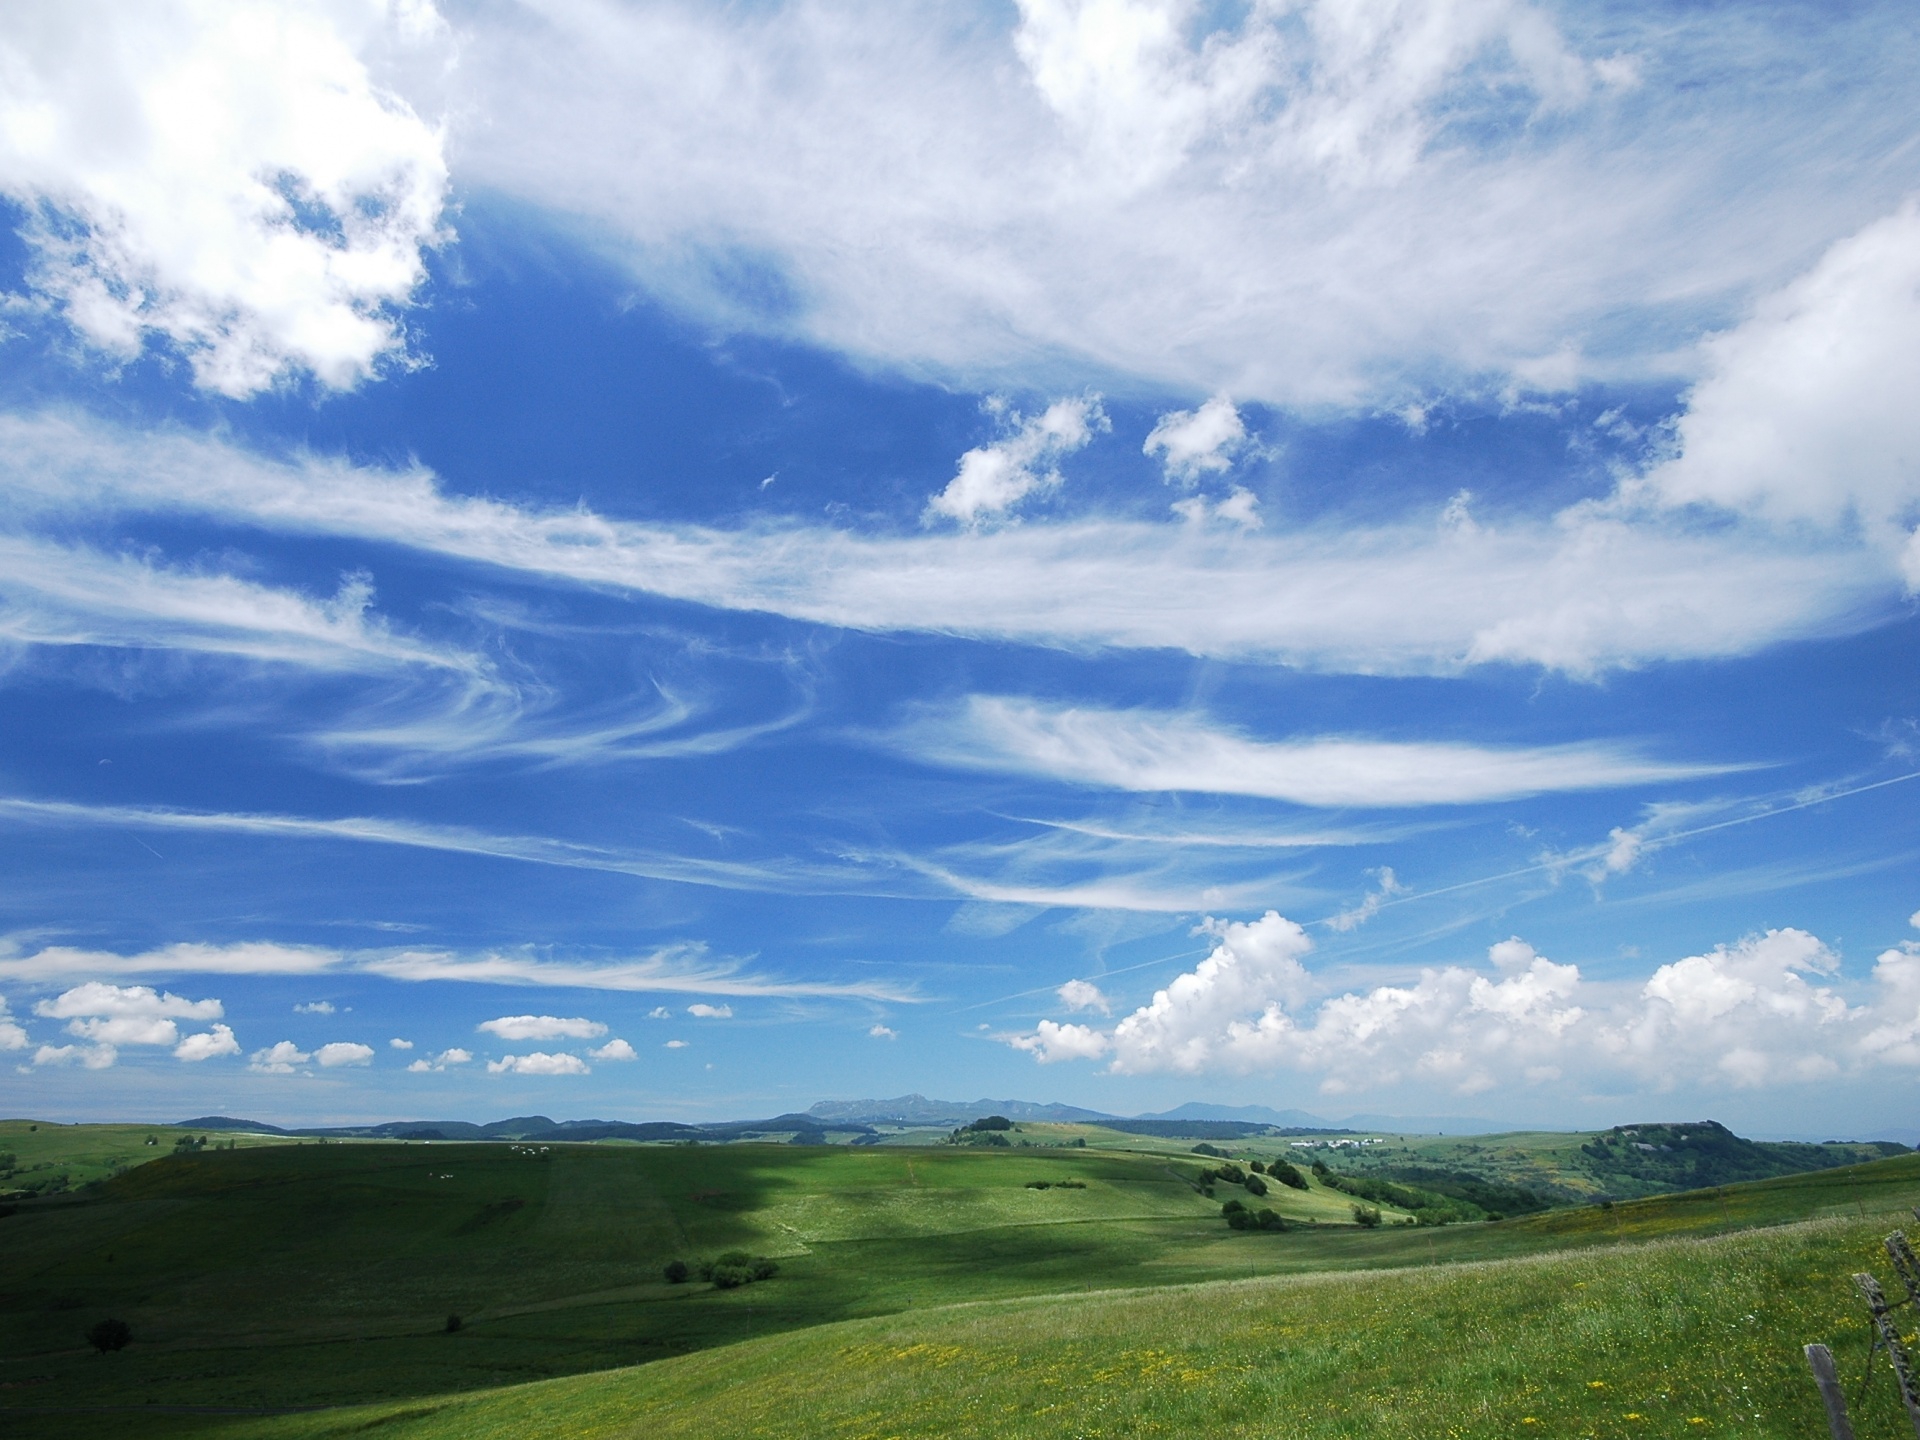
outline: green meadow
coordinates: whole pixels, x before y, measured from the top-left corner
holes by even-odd
[[[0,1427],[13,1436],[389,1436],[1122,1435],[1795,1435],[1825,1433],[1799,1346],[1827,1340],[1856,1379],[1868,1332],[1847,1275],[1886,1267],[1877,1242],[1920,1202],[1920,1155],[1487,1223],[1418,1227],[1388,1205],[1377,1230],[1354,1226],[1350,1197],[1316,1182],[1257,1198],[1291,1222],[1285,1231],[1230,1231],[1219,1204],[1246,1191],[1222,1182],[1209,1200],[1192,1183],[1208,1160],[1179,1142],[1070,1147],[1086,1128],[1031,1126],[1012,1147],[443,1143],[249,1143],[177,1154],[165,1127],[45,1127],[29,1132],[36,1166],[67,1155],[93,1182],[0,1208]],[[731,1288],[662,1278],[669,1260],[697,1263],[735,1249],[776,1263],[772,1277]],[[1884,1372],[1867,1393],[1861,1438],[1901,1433]],[[134,1343],[104,1356],[83,1344],[85,1329],[107,1315],[129,1323]],[[29,1152],[8,1121],[0,1142],[25,1165]],[[1472,1144],[1525,1151],[1524,1137],[1483,1137]]]

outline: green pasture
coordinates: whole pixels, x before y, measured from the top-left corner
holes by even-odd
[[[234,1144],[240,1147],[287,1143],[275,1137],[189,1131],[163,1125],[67,1125],[18,1119],[0,1121],[0,1155],[12,1155],[14,1161],[0,1176],[0,1198],[15,1198],[28,1193],[61,1193],[173,1153],[176,1140],[206,1135],[209,1146]]]
[[[1286,1232],[1230,1232],[1218,1205],[1245,1192],[1223,1182],[1208,1201],[1189,1182],[1207,1160],[1178,1149],[892,1147],[287,1143],[177,1155],[164,1153],[77,1194],[18,1204],[0,1225],[0,1429],[22,1436],[97,1435],[329,1436],[368,1423],[396,1436],[626,1433],[620,1426],[715,1434],[1152,1434],[1267,1425],[1318,1433],[1443,1434],[1444,1430],[1352,1430],[1355,1396],[1401,1385],[1478,1408],[1459,1434],[1518,1434],[1502,1357],[1533,1356],[1535,1308],[1551,1334],[1585,1334],[1631,1374],[1641,1345],[1702,1343],[1717,1293],[1743,1304],[1755,1356],[1792,1331],[1788,1371],[1759,1370],[1784,1406],[1804,1340],[1843,1336],[1853,1312],[1844,1277],[1920,1197],[1920,1155],[1654,1199],[1568,1208],[1495,1224],[1357,1229],[1344,1194],[1276,1186],[1262,1200],[1301,1222]],[[733,1290],[663,1282],[662,1265],[737,1248],[779,1260],[777,1276]],[[1635,1434],[1591,1407],[1599,1390],[1533,1403],[1539,1433]],[[135,1344],[105,1357],[84,1348],[84,1329],[108,1314],[132,1325]],[[110,1158],[124,1139],[59,1127],[71,1148]],[[375,1407],[304,1418],[208,1414],[355,1404]],[[526,1407],[576,1409],[568,1428],[541,1431]],[[1723,1427],[1733,1412],[1687,1397],[1670,1402]],[[1295,1411],[1318,1386],[1324,1421]],[[1327,1377],[1345,1365],[1365,1383],[1344,1388]]]

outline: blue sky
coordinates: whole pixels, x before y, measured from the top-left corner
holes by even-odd
[[[1901,7],[1222,4],[1114,0],[971,6],[552,4],[59,7],[0,34],[0,569],[0,1109],[50,1118],[740,1117],[865,1095],[1025,1096],[1132,1114],[1191,1099],[1574,1126],[1706,1114],[1758,1133],[1859,1134],[1908,1126],[1920,1055],[1920,621],[1920,211],[1912,30]]]

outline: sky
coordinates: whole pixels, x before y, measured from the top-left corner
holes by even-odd
[[[1749,1134],[1847,1136],[1911,1131],[1920,1062],[1920,87],[1920,37],[1904,4],[1536,4],[1518,0],[1046,0],[969,4],[348,0],[332,3],[69,2],[10,14],[0,53],[0,1111],[45,1119],[745,1118],[864,1096],[1022,1097],[1133,1115],[1192,1101],[1561,1127],[1715,1117]]]

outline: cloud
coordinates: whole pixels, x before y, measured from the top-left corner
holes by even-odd
[[[409,1072],[416,1073],[439,1072],[455,1066],[471,1063],[474,1057],[470,1051],[457,1047],[446,1050],[437,1055],[414,1060],[406,1067]]]
[[[336,1013],[335,1008],[330,1002],[323,1001],[296,1004],[293,1008],[295,1013],[330,1015]]]
[[[482,1022],[475,1028],[509,1041],[542,1040],[561,1038],[592,1039],[605,1034],[607,1029],[604,1024],[583,1018],[565,1018],[550,1016],[520,1015],[503,1017]]]
[[[332,1042],[322,1045],[314,1052],[315,1058],[323,1068],[336,1068],[344,1066],[357,1066],[369,1064],[375,1053],[372,1047],[362,1043],[352,1042]]]
[[[648,1013],[648,1018],[656,1020],[667,1020],[673,1018],[673,1011],[666,1006],[655,1006]]]
[[[505,1057],[487,1064],[488,1073],[512,1073],[543,1076],[580,1075],[590,1073],[590,1068],[577,1056],[565,1053],[534,1052],[529,1054]]]
[[[1094,1010],[1104,1015],[1110,1013],[1110,1001],[1094,983],[1079,979],[1072,979],[1058,987],[1056,994],[1061,1002],[1070,1009],[1078,1011]]]
[[[0,996],[0,1050],[18,1050],[27,1048],[30,1042],[26,1031],[14,1019],[4,998]]]
[[[244,398],[297,371],[333,389],[351,388],[405,345],[397,315],[424,277],[422,250],[440,241],[439,219],[448,182],[441,135],[373,76],[367,62],[379,52],[438,44],[437,18],[428,3],[346,6],[149,4],[130,12],[109,4],[77,0],[24,17],[1,37],[0,190],[28,211],[29,283],[88,343],[114,360],[133,359],[150,335],[163,337],[188,360],[200,387]]]
[[[285,1075],[295,1073],[296,1069],[307,1064],[313,1057],[311,1053],[301,1051],[295,1043],[289,1040],[284,1040],[272,1046],[254,1052],[249,1058],[249,1068],[260,1073]]]
[[[112,1067],[117,1059],[117,1052],[113,1046],[103,1044],[87,1046],[73,1045],[57,1046],[40,1046],[34,1054],[32,1063],[35,1067],[78,1063],[89,1069],[103,1069]]]
[[[884,1024],[875,1023],[867,1032],[870,1038],[889,1040],[896,1040],[898,1036],[897,1032]]]
[[[416,1047],[412,1041],[397,1037],[389,1040],[389,1048],[400,1051],[409,1051]]]
[[[1070,1023],[1065,1024],[1043,1019],[1038,1024],[1034,1033],[1009,1037],[1008,1042],[1015,1047],[1032,1053],[1040,1064],[1053,1063],[1066,1060],[1098,1058],[1110,1049],[1110,1037],[1104,1033],[1084,1025]]]
[[[1223,473],[1232,467],[1232,455],[1246,442],[1246,428],[1232,400],[1223,395],[1211,398],[1196,411],[1174,411],[1161,416],[1143,444],[1143,454],[1161,456],[1167,480],[1190,486],[1206,474]]]
[[[589,1058],[598,1061],[607,1061],[616,1062],[638,1060],[637,1051],[624,1039],[614,1038],[602,1046],[588,1051]]]
[[[1108,427],[1097,397],[1057,400],[1038,416],[1026,417],[1013,410],[1004,415],[1010,433],[999,442],[969,450],[962,456],[957,473],[946,487],[928,501],[927,517],[944,516],[971,527],[1008,511],[1031,493],[1055,489],[1063,482],[1056,465],[1061,458],[1084,447],[1095,432]]]
[[[1195,655],[1379,674],[1453,673],[1480,664],[1535,664],[1583,676],[1654,661],[1738,655],[1781,641],[1854,633],[1899,614],[1903,587],[1896,554],[1839,537],[1783,536],[1753,524],[1693,524],[1667,510],[1576,505],[1554,517],[1461,527],[1420,515],[1337,531],[1319,525],[1267,531],[1096,518],[959,533],[875,536],[782,523],[727,530],[629,522],[575,509],[542,511],[445,493],[426,470],[379,471],[321,459],[270,462],[215,440],[159,431],[137,435],[67,416],[0,417],[0,474],[17,509],[72,516],[119,510],[207,514],[295,534],[351,535],[573,584],[616,588],[861,630],[930,632],[1067,648],[1177,648]]]
[[[1391,867],[1381,867],[1376,871],[1368,872],[1377,878],[1377,887],[1367,893],[1358,905],[1328,918],[1324,923],[1334,931],[1343,933],[1352,931],[1373,918],[1394,896],[1405,893],[1408,888],[1398,881]]]
[[[920,996],[885,982],[802,981],[757,974],[729,961],[709,959],[704,944],[688,943],[664,947],[650,955],[608,961],[547,959],[532,951],[467,953],[401,948],[348,951],[261,941],[221,945],[178,943],[128,955],[56,946],[26,954],[0,955],[0,978],[31,983],[85,974],[124,976],[147,974],[302,975],[357,973],[416,983],[440,981],[545,988],[572,988],[627,992],[668,992],[777,996],[804,995],[918,1003]]]
[[[1811,34],[1768,10],[1599,15],[1529,3],[1241,6],[1030,0],[997,24],[968,9],[927,16],[876,4],[763,10],[603,5],[477,12],[463,33],[459,91],[486,122],[460,149],[467,179],[566,216],[653,293],[713,324],[795,336],[885,365],[975,378],[1066,366],[1296,405],[1404,395],[1434,380],[1669,374],[1675,333],[1714,318],[1911,178],[1884,160],[1911,118],[1912,38],[1890,7],[1852,9]],[[1804,88],[1781,77],[1806,72],[1850,75],[1851,86]]]
[[[1070,783],[1139,792],[1182,791],[1253,796],[1324,807],[1380,807],[1480,803],[1542,793],[1608,788],[1717,773],[1723,768],[1650,761],[1612,745],[1586,744],[1528,748],[1491,748],[1444,742],[1393,742],[1343,737],[1261,742],[1192,714],[1060,707],[1012,697],[972,696],[954,712],[921,714],[897,732],[893,743],[922,760],[966,768],[1030,774]]]
[[[67,1033],[110,1051],[119,1046],[174,1046],[179,1040],[178,1019],[208,1020],[220,1018],[225,1013],[219,999],[192,1001],[168,992],[162,994],[146,986],[122,987],[92,980],[62,992],[58,997],[35,1004],[35,1013],[45,1018],[65,1019]],[[190,1040],[216,1044],[200,1035]]]
[[[1746,321],[1704,342],[1705,373],[1690,393],[1674,437],[1678,454],[1649,471],[1644,487],[1668,505],[1700,504],[1751,514],[1776,524],[1859,525],[1869,532],[1908,531],[1920,514],[1920,419],[1911,401],[1920,386],[1920,202],[1911,202],[1833,245],[1810,271],[1762,299]],[[1908,564],[1908,587],[1920,590],[1920,570]]]
[[[702,1002],[697,1002],[686,1007],[688,1014],[701,1018],[717,1019],[732,1018],[733,1012],[729,1005],[714,1005]]]
[[[188,1035],[175,1047],[173,1054],[177,1059],[187,1062],[197,1062],[241,1053],[241,1049],[230,1027],[224,1024],[216,1024],[208,1031]]]
[[[678,1049],[688,1047],[689,1042],[679,1039],[666,1041],[663,1048]]]

